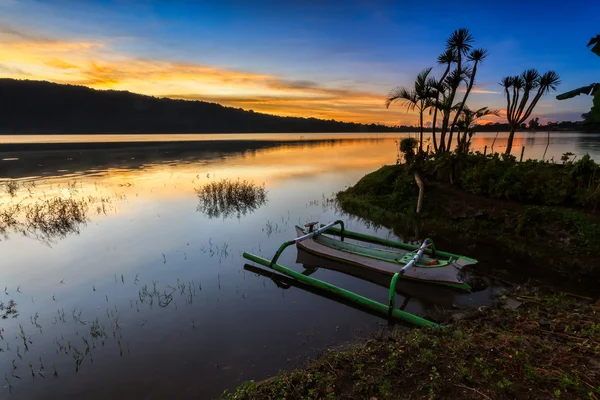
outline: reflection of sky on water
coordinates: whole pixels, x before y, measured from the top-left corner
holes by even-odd
[[[301,290],[279,288],[270,280],[244,270],[241,252],[248,251],[271,258],[280,243],[294,236],[293,225],[315,220],[328,221],[340,217],[333,208],[323,205],[323,199],[384,164],[396,162],[394,139],[275,145],[249,152],[222,152],[201,156],[187,155],[184,162],[164,154],[129,168],[89,157],[91,172],[79,163],[76,171],[56,161],[18,176],[20,183],[35,180],[36,186],[29,191],[22,189],[14,199],[3,193],[0,202],[33,202],[46,196],[110,197],[115,207],[105,214],[90,213],[87,225],[79,232],[49,245],[15,234],[0,242],[0,275],[9,295],[0,292],[2,302],[14,297],[21,315],[16,319],[0,320],[9,351],[0,352],[0,366],[10,375],[13,358],[23,379],[11,379],[16,398],[91,397],[167,395],[212,397],[246,379],[263,379],[283,368],[293,367],[299,357],[379,329],[384,320]],[[194,189],[210,181],[227,178],[247,180],[267,185],[268,204],[241,218],[210,218],[196,211],[199,202]],[[92,351],[94,363],[86,359],[76,375],[72,356],[60,352],[55,341],[70,342],[81,351],[84,347],[81,337],[89,336],[90,322],[97,319],[109,332],[104,348],[98,342]],[[313,276],[383,302],[387,292],[382,287],[348,277],[326,269],[318,269]],[[165,308],[140,303],[139,291],[146,285],[152,289],[155,281],[159,292],[193,282],[197,289],[190,304],[187,295],[176,290],[173,301]],[[408,304],[407,311],[422,314],[430,304],[426,285]],[[21,361],[16,354],[19,323],[31,339],[30,353],[20,348]],[[42,356],[47,376],[32,381],[26,364],[37,365]],[[280,263],[302,271],[292,248],[281,256]],[[374,232],[357,220],[349,220],[347,228],[364,232]],[[459,304],[476,304],[480,299],[451,294]],[[29,320],[37,311],[43,332],[39,332]],[[116,339],[112,336],[115,315],[121,328]],[[86,325],[72,319],[73,310],[81,313]],[[54,321],[59,311],[64,309],[66,323]],[[52,364],[56,364],[61,378],[52,379]],[[69,191],[68,183],[75,181],[77,191]],[[69,169],[67,176],[55,171]],[[537,136],[532,147],[539,148]],[[117,343],[120,336],[123,356]],[[11,165],[2,163],[3,171]]]

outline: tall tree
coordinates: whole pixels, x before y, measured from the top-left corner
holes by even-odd
[[[419,152],[423,152],[423,112],[430,106],[431,90],[428,84],[428,77],[432,69],[433,68],[427,68],[419,73],[415,81],[413,90],[402,87],[396,87],[390,92],[386,101],[386,108],[397,101],[402,101],[403,106],[407,108],[407,111],[417,110],[419,114],[419,126],[420,130],[419,147]]]
[[[515,131],[527,120],[543,95],[555,90],[560,83],[560,76],[554,71],[549,71],[541,75],[534,69],[530,69],[517,76],[511,76],[503,78],[500,84],[504,89],[504,94],[507,101],[507,118],[510,128],[507,144],[506,155],[511,153],[514,136]],[[533,97],[530,101],[531,94]]]
[[[472,68],[470,73],[469,80],[463,100],[458,105],[457,111],[456,111],[453,122],[450,129],[447,148],[450,149],[451,148],[454,129],[457,123],[459,118],[462,114],[463,107],[466,107],[466,102],[472,89],[474,85],[475,79],[477,72],[478,65],[487,57],[488,53],[486,49],[480,48],[479,49],[475,49],[470,52],[467,58],[469,61],[473,62]],[[458,143],[458,137],[457,140]]]
[[[430,110],[433,110],[432,131],[432,136],[434,151],[437,152],[438,148],[436,135],[437,123],[437,117],[438,109],[435,105],[439,102],[441,94],[443,93],[445,89],[444,82],[451,68],[452,64],[456,62],[457,60],[456,52],[452,49],[447,48],[438,58],[437,61],[438,65],[445,65],[445,69],[440,79],[438,80],[433,77],[429,79],[428,85],[431,89],[431,100],[432,106]]]
[[[464,28],[461,28],[453,32],[448,39],[445,47],[455,52],[457,58],[456,61],[456,70],[460,76],[463,69],[463,57],[467,56],[471,49],[472,48],[473,38],[469,30]],[[450,115],[449,113],[444,116],[442,123],[440,145],[442,152],[445,148],[445,138],[449,122]],[[450,84],[449,102],[453,104],[457,90],[461,82],[461,79],[454,79],[449,82]],[[450,77],[451,73],[447,76]]]

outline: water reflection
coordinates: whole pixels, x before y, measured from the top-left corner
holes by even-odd
[[[17,190],[0,190],[0,209],[18,208],[20,229],[9,231],[10,240],[0,242],[2,288],[0,302],[18,304],[18,318],[0,319],[0,366],[7,376],[0,397],[7,397],[10,388],[16,398],[125,398],[156,397],[210,398],[246,379],[264,379],[282,368],[290,368],[323,349],[387,327],[387,321],[304,290],[287,289],[271,280],[244,269],[243,250],[270,258],[282,242],[295,236],[294,225],[317,220],[323,222],[343,218],[350,230],[393,238],[392,234],[343,215],[327,199],[368,172],[396,160],[395,137],[279,143],[260,141],[249,143],[152,144],[136,149],[120,147],[98,149],[72,148],[62,151],[5,151],[0,162],[3,175]],[[226,206],[208,214],[196,212],[200,201],[196,189],[224,180],[237,181],[268,191],[268,204],[254,208],[241,219],[222,217],[243,215],[244,207],[235,205],[233,215]],[[403,287],[397,305],[407,298],[405,311],[422,315],[436,306],[476,307],[485,301],[486,292],[464,297],[419,287]],[[312,276],[384,303],[387,293],[382,286],[319,264]],[[282,255],[280,263],[304,272],[304,263],[291,251]],[[479,260],[483,264],[500,263],[503,259],[492,252]],[[463,244],[455,243],[447,251],[470,254]],[[42,230],[59,235],[24,235]],[[45,217],[49,213],[68,218]],[[37,223],[28,224],[27,214]]]
[[[251,182],[245,181],[224,179],[217,182],[211,182],[204,185],[196,190],[199,200],[199,204],[197,210],[205,214],[210,218],[216,218],[220,217],[227,218],[235,215],[238,219],[245,215],[254,211],[267,203],[267,192],[264,186],[259,186]]]

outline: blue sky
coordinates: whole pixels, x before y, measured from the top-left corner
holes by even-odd
[[[505,105],[498,83],[503,76],[516,74],[527,68],[536,68],[542,72],[553,68],[562,76],[561,92],[599,80],[600,60],[585,47],[590,37],[599,33],[600,2],[585,1],[421,2],[387,1],[134,1],[32,1],[0,0],[0,75],[28,79],[42,79],[101,88],[124,89],[153,95],[205,100],[282,115],[311,116],[363,122],[416,123],[415,115],[406,113],[398,106],[386,111],[383,104],[388,91],[398,85],[409,86],[419,71],[434,64],[452,30],[464,27],[470,29],[476,40],[475,46],[487,48],[490,54],[479,71],[475,89],[469,103],[472,108],[484,106],[501,109]],[[545,120],[579,119],[580,114],[589,110],[592,99],[585,97],[559,102],[550,94],[541,100],[535,113]]]

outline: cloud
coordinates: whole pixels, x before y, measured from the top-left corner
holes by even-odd
[[[35,33],[25,32],[2,24],[0,28],[0,70],[9,77],[42,79],[62,83],[85,85],[93,88],[126,90],[150,95],[211,101],[234,107],[240,107],[277,115],[311,117],[368,123],[375,122],[391,124],[414,124],[417,120],[416,115],[397,108],[386,110],[384,106],[385,93],[375,93],[355,90],[350,87],[328,87],[312,80],[294,79],[255,72],[243,71],[198,63],[182,62],[134,57],[118,52],[107,42],[96,40],[60,40]]]
[[[503,92],[497,91],[486,90],[480,89],[472,89],[471,93],[484,94],[500,94]]]
[[[542,123],[554,122],[569,121],[581,121],[582,119],[581,114],[584,112],[578,111],[566,111],[562,112],[555,112],[540,114],[536,114],[532,115],[530,119],[533,118],[538,117]]]

